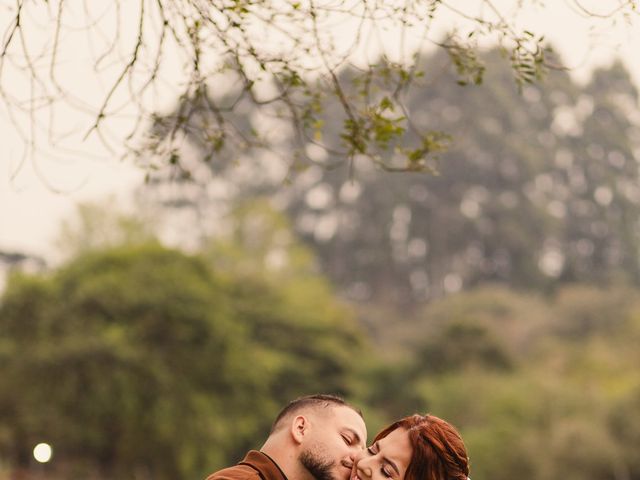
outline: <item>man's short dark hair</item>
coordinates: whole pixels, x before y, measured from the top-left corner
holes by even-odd
[[[336,395],[330,394],[314,394],[300,397],[290,402],[280,411],[272,425],[270,433],[273,433],[277,428],[282,419],[304,409],[313,408],[325,408],[340,406],[344,406],[352,409],[361,417],[363,417],[362,413],[359,409],[345,401],[344,399]]]

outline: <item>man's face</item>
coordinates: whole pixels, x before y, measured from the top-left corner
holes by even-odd
[[[311,429],[300,454],[299,461],[317,480],[349,480],[354,457],[360,454],[366,445],[366,427],[363,420],[355,411],[348,407],[337,406],[321,412],[309,415],[311,423]]]

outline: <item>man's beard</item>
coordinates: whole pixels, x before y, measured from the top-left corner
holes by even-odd
[[[335,480],[332,470],[335,465],[335,462],[323,459],[316,456],[309,450],[305,450],[300,455],[299,459],[301,463],[311,474],[316,480]]]

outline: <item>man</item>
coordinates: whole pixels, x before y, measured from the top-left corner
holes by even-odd
[[[354,457],[362,451],[366,444],[366,428],[361,412],[334,395],[312,395],[297,399],[289,403],[279,414],[273,424],[270,434],[260,451],[250,451],[239,465],[221,470],[210,475],[206,480],[349,480]]]

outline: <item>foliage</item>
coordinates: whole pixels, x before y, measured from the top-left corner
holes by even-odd
[[[640,474],[636,448],[640,434],[636,413],[640,398],[640,350],[640,297],[636,286],[612,282],[601,285],[563,283],[553,292],[508,289],[499,284],[485,285],[431,302],[410,312],[372,305],[358,309],[360,324],[319,273],[310,252],[294,236],[287,218],[262,199],[236,205],[225,222],[226,235],[205,242],[200,253],[189,255],[121,234],[116,229],[129,229],[105,216],[89,224],[88,232],[103,231],[100,221],[113,226],[112,238],[134,239],[131,244],[101,248],[90,242],[58,269],[48,273],[11,275],[0,303],[0,458],[8,469],[29,468],[32,445],[43,440],[54,445],[54,460],[46,468],[49,477],[90,476],[99,480],[135,476],[154,478],[194,478],[237,461],[247,449],[259,447],[278,408],[295,396],[317,391],[341,393],[364,409],[370,435],[395,418],[415,412],[431,412],[458,425],[469,449],[473,479],[526,477],[535,480],[566,477],[574,480],[636,479]],[[80,227],[78,238],[87,238]]]
[[[107,478],[146,474],[154,478],[191,478],[236,459],[248,448],[255,448],[268,429],[276,408],[302,392],[326,390],[349,394],[354,361],[361,344],[346,310],[336,305],[326,292],[297,290],[293,284],[281,289],[256,277],[215,273],[203,257],[190,256],[152,244],[91,251],[81,255],[51,275],[11,276],[0,307],[0,354],[4,368],[0,380],[0,452],[18,466],[28,466],[30,449],[43,438],[55,447],[60,475],[94,471]]]
[[[353,373],[362,370],[359,361],[365,353],[367,343],[356,323],[352,311],[346,305],[336,301],[330,285],[317,271],[312,255],[294,236],[286,217],[269,207],[266,201],[258,199],[237,205],[227,219],[229,230],[227,234],[210,240],[202,248],[203,254],[218,271],[233,279],[229,293],[240,317],[263,357],[260,363],[270,366],[273,377],[268,397],[281,406],[298,395],[321,388],[347,396],[358,391],[359,383]]]
[[[68,258],[73,257],[94,250],[98,250],[121,245],[148,244],[156,239],[155,222],[150,218],[144,218],[140,212],[135,215],[122,213],[115,205],[115,200],[111,198],[108,202],[100,203],[86,203],[78,204],[76,208],[76,215],[70,219],[62,222],[55,242],[61,255]]]
[[[196,471],[209,463],[219,461],[226,447],[214,438],[232,426],[224,422],[234,407],[260,408],[246,403],[245,388],[260,394],[259,372],[246,367],[250,349],[237,323],[230,318],[230,304],[216,287],[216,279],[202,262],[155,246],[115,250],[81,257],[48,279],[21,277],[10,280],[2,307],[2,336],[10,341],[6,367],[10,382],[4,392],[21,392],[20,396],[8,396],[9,408],[16,420],[14,448],[23,453],[40,438],[46,438],[55,445],[59,455],[70,460],[100,459],[99,466],[107,473],[146,471],[169,477]],[[193,450],[193,445],[204,442],[215,448]],[[224,392],[234,403],[223,403],[219,392]],[[29,350],[28,358],[19,354]]]
[[[565,72],[552,72],[543,88],[526,84],[520,94],[511,84],[509,69],[500,66],[499,51],[481,57],[488,68],[485,84],[473,91],[456,86],[452,74],[424,79],[428,86],[409,95],[413,120],[420,129],[446,129],[457,139],[439,161],[437,176],[400,174],[389,177],[356,161],[351,167],[328,170],[316,167],[305,170],[287,191],[287,210],[297,231],[318,255],[324,272],[354,300],[407,307],[488,281],[497,282],[547,292],[562,284],[576,281],[605,284],[626,278],[637,285],[640,271],[637,236],[640,205],[637,147],[638,93],[620,63],[596,72],[590,84],[580,87]],[[424,62],[437,66],[443,60],[435,55]],[[334,156],[326,157],[323,165],[336,165]],[[325,135],[336,135],[327,127]]]
[[[518,14],[539,2],[514,2],[502,11],[491,0],[481,0],[459,9],[442,0],[394,1],[310,1],[285,2],[245,0],[202,2],[195,0],[167,0],[86,4],[80,1],[12,2],[6,0],[0,3],[4,35],[0,50],[0,94],[16,135],[22,138],[27,154],[18,169],[38,151],[67,154],[69,136],[93,137],[111,151],[120,151],[120,143],[126,142],[136,161],[141,153],[153,155],[162,164],[174,167],[185,177],[192,173],[180,150],[192,133],[193,120],[208,111],[203,139],[212,155],[229,148],[236,157],[247,149],[277,146],[269,132],[283,124],[292,133],[297,147],[291,171],[314,162],[305,152],[306,143],[312,142],[331,152],[339,151],[342,164],[364,156],[386,169],[413,171],[428,171],[430,158],[445,145],[438,130],[422,129],[420,146],[396,150],[403,161],[389,165],[379,151],[393,152],[397,144],[403,145],[413,129],[405,93],[424,68],[416,58],[425,41],[447,52],[457,72],[455,82],[480,84],[485,79],[485,66],[478,53],[478,45],[489,40],[499,45],[518,85],[536,81],[553,63],[544,37],[521,27]],[[325,99],[334,99],[344,116],[338,137],[325,142],[315,136]],[[355,96],[347,94],[340,72],[348,66],[356,67],[357,78],[364,84],[383,70],[391,73],[379,90],[365,89]],[[606,24],[629,19],[636,14],[636,1],[627,0],[611,11],[592,12],[580,7],[579,14]],[[280,119],[274,123],[253,119],[249,125],[235,123],[236,116],[249,104],[259,109],[262,118]],[[59,120],[72,111],[80,116],[82,133]],[[453,19],[456,26],[451,35],[437,39],[438,26]],[[166,97],[177,100],[177,109],[166,116]],[[128,132],[123,135],[113,134],[124,124]],[[39,141],[41,129],[47,132],[46,140]],[[145,134],[149,123],[156,126]]]
[[[640,309],[637,292],[622,286],[602,290],[585,286],[566,286],[550,299],[493,286],[451,296],[429,305],[415,317],[388,326],[391,334],[380,340],[382,344],[394,338],[415,355],[408,355],[370,377],[370,404],[378,405],[395,417],[414,411],[428,411],[448,419],[461,428],[470,453],[473,477],[507,479],[518,475],[533,479],[552,478],[616,478],[623,473],[633,479],[638,475],[637,458],[629,452],[639,430],[629,408],[636,403],[640,378],[635,367],[639,355],[634,345],[640,332],[637,320]],[[595,329],[583,321],[584,311],[595,307],[601,328]],[[402,322],[409,336],[393,334]],[[567,337],[563,325],[581,334]],[[472,330],[481,333],[468,339],[464,334]]]
[[[640,200],[637,144],[638,93],[625,69],[618,62],[596,72],[588,85],[577,85],[566,72],[550,72],[543,88],[527,84],[514,89],[510,71],[502,62],[499,49],[478,56],[488,68],[485,83],[472,90],[455,85],[456,74],[439,68],[448,62],[443,54],[422,57],[419,61],[433,67],[407,94],[409,116],[417,130],[448,131],[457,139],[436,163],[432,159],[422,165],[438,175],[384,174],[359,157],[345,166],[339,153],[322,151],[312,140],[306,144],[307,153],[315,158],[317,164],[287,176],[287,166],[296,149],[286,135],[282,142],[288,145],[284,158],[249,151],[241,162],[224,150],[213,159],[205,139],[207,112],[192,120],[189,141],[192,148],[184,157],[194,167],[207,161],[208,168],[195,169],[189,181],[171,182],[177,172],[170,169],[156,172],[142,193],[173,213],[197,212],[188,234],[205,228],[221,211],[230,214],[235,204],[258,199],[286,212],[293,229],[313,250],[325,275],[350,299],[361,303],[374,301],[378,306],[410,309],[426,301],[489,281],[548,292],[570,281],[603,284],[618,281],[640,282],[640,266],[637,237]],[[378,95],[395,72],[380,66],[373,77],[362,79],[356,69],[345,69],[339,76],[347,96]],[[324,101],[322,121],[315,126],[317,137],[339,139],[345,115],[337,101]],[[421,163],[420,149],[432,149],[421,135],[409,133],[405,142],[394,145]],[[379,151],[386,165],[392,167],[399,157]],[[236,121],[249,123],[256,113],[250,109]],[[380,96],[380,110],[390,108]],[[444,141],[444,133],[433,140]]]

